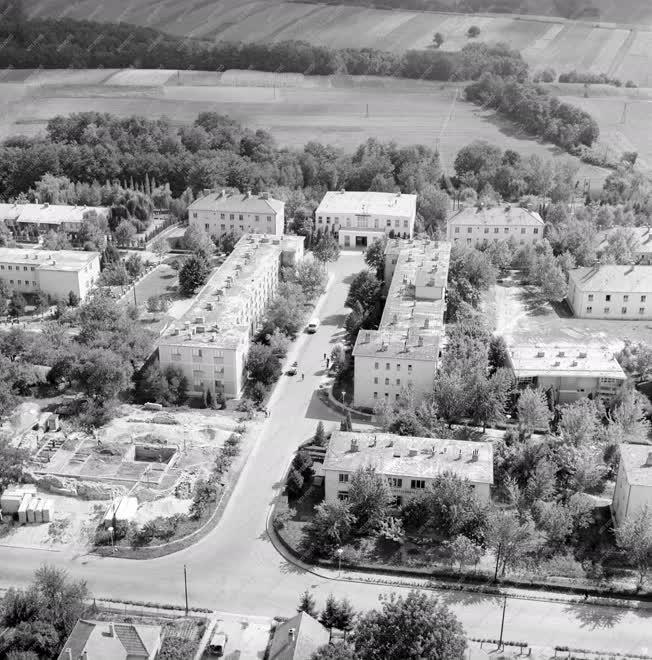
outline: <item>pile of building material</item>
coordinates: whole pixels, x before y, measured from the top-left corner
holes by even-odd
[[[138,508],[138,501],[136,497],[131,497],[125,496],[113,500],[107,510],[103,519],[103,524],[105,528],[110,527],[119,522],[128,522],[134,519]]]
[[[3,515],[17,516],[19,524],[33,524],[50,522],[53,518],[54,512],[54,508],[52,500],[37,497],[36,485],[24,485],[7,488],[0,498],[0,509]]]

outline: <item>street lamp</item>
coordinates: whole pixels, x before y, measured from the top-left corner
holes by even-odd
[[[342,405],[344,405],[345,401],[346,390],[345,392],[344,388],[341,392],[341,397]]]
[[[111,536],[112,552],[115,552],[114,532],[114,527],[112,526],[111,525],[108,529],[109,532]]]
[[[343,549],[341,547],[336,550],[336,553],[338,557],[338,575],[341,576],[341,561],[343,553]]]

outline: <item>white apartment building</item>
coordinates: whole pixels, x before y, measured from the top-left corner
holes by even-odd
[[[596,251],[599,258],[608,245],[608,239],[610,235],[617,231],[626,231],[631,235],[635,242],[634,255],[635,262],[642,265],[652,265],[652,227],[648,226],[614,226],[605,231],[599,233],[598,237],[600,241]]]
[[[373,467],[377,473],[387,478],[396,506],[400,506],[412,497],[421,495],[438,475],[449,472],[469,481],[478,499],[483,502],[490,502],[490,489],[493,484],[493,448],[491,442],[479,442],[402,436],[385,433],[335,431],[331,437],[323,465],[326,501],[347,500],[352,477],[358,469]]]
[[[70,291],[83,300],[93,287],[100,273],[100,254],[96,252],[76,251],[54,251],[35,249],[0,248],[0,279],[5,281],[10,289],[25,293],[32,293],[40,290],[54,297],[68,298]]]
[[[26,232],[41,234],[46,233],[51,230],[62,231],[74,237],[79,232],[84,220],[91,218],[100,218],[108,220],[110,210],[106,207],[76,206],[56,204],[17,203],[9,204],[3,202],[0,206],[0,221],[4,221],[8,228],[15,233]]]
[[[652,320],[652,265],[597,265],[593,267],[581,267],[570,271],[567,299],[574,315],[580,318],[591,318],[625,320]]]
[[[173,366],[180,367],[188,379],[191,393],[200,394],[204,391],[221,392],[228,398],[239,398],[246,377],[245,365],[251,337],[262,319],[266,306],[277,290],[281,265],[290,265],[303,258],[303,236],[274,236],[247,234],[238,241],[234,250],[213,274],[196,296],[191,307],[177,323],[167,329],[159,342],[159,359],[162,367]]]
[[[189,224],[200,228],[212,236],[221,236],[225,234],[232,233],[239,236],[246,233],[260,233],[279,236],[284,233],[284,213],[285,205],[282,201],[275,199],[265,192],[254,196],[250,191],[243,194],[230,192],[223,190],[208,192],[192,203],[188,209]]]
[[[619,448],[620,454],[620,461],[613,498],[612,507],[613,516],[617,525],[621,524],[627,517],[635,515],[646,505],[652,513],[652,447],[648,445],[639,445],[622,443]]]
[[[551,390],[556,403],[568,403],[591,394],[597,397],[612,397],[626,380],[626,376],[612,352],[604,347],[573,345],[531,344],[533,345],[508,346],[508,357],[509,365],[519,386],[541,387],[546,390]]]
[[[450,217],[447,224],[447,237],[450,242],[472,247],[485,242],[508,240],[512,240],[518,245],[534,243],[544,237],[544,222],[539,214],[529,209],[510,205],[501,205],[492,207],[476,206],[462,208]]]
[[[405,388],[410,388],[415,397],[419,398],[431,391],[441,349],[446,287],[451,247],[450,243],[423,239],[414,239],[407,241],[390,241],[386,251],[386,268],[391,270],[391,281],[378,330],[360,330],[353,350],[354,364],[354,406],[371,409],[380,402],[394,402]]]
[[[376,240],[389,235],[406,238],[413,238],[417,195],[395,193],[352,191],[339,190],[327,192],[315,212],[316,227],[328,232],[333,231],[339,232],[339,244],[344,247],[353,247],[364,248]]]

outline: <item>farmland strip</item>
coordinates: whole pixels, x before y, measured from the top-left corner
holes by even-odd
[[[638,30],[631,30],[618,51],[607,73],[609,76],[613,76],[620,67],[634,42],[638,34]]]

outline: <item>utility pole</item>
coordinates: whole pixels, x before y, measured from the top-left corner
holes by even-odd
[[[627,120],[628,103],[624,101],[623,112],[621,118],[621,124],[626,124]]]
[[[369,118],[369,105],[367,102],[366,107],[366,118]]]
[[[134,306],[137,307],[136,287],[136,285],[134,282],[133,288]]]
[[[505,614],[507,597],[506,595],[504,596],[503,605],[502,616],[500,632],[499,643],[499,649],[501,649],[503,645],[503,632],[504,630]]]
[[[184,579],[185,601],[185,615],[188,616],[189,611],[188,600],[187,577],[187,569],[185,563],[184,565]],[[501,631],[501,641],[502,639],[502,629]],[[503,621],[504,619],[504,610],[503,612]]]

